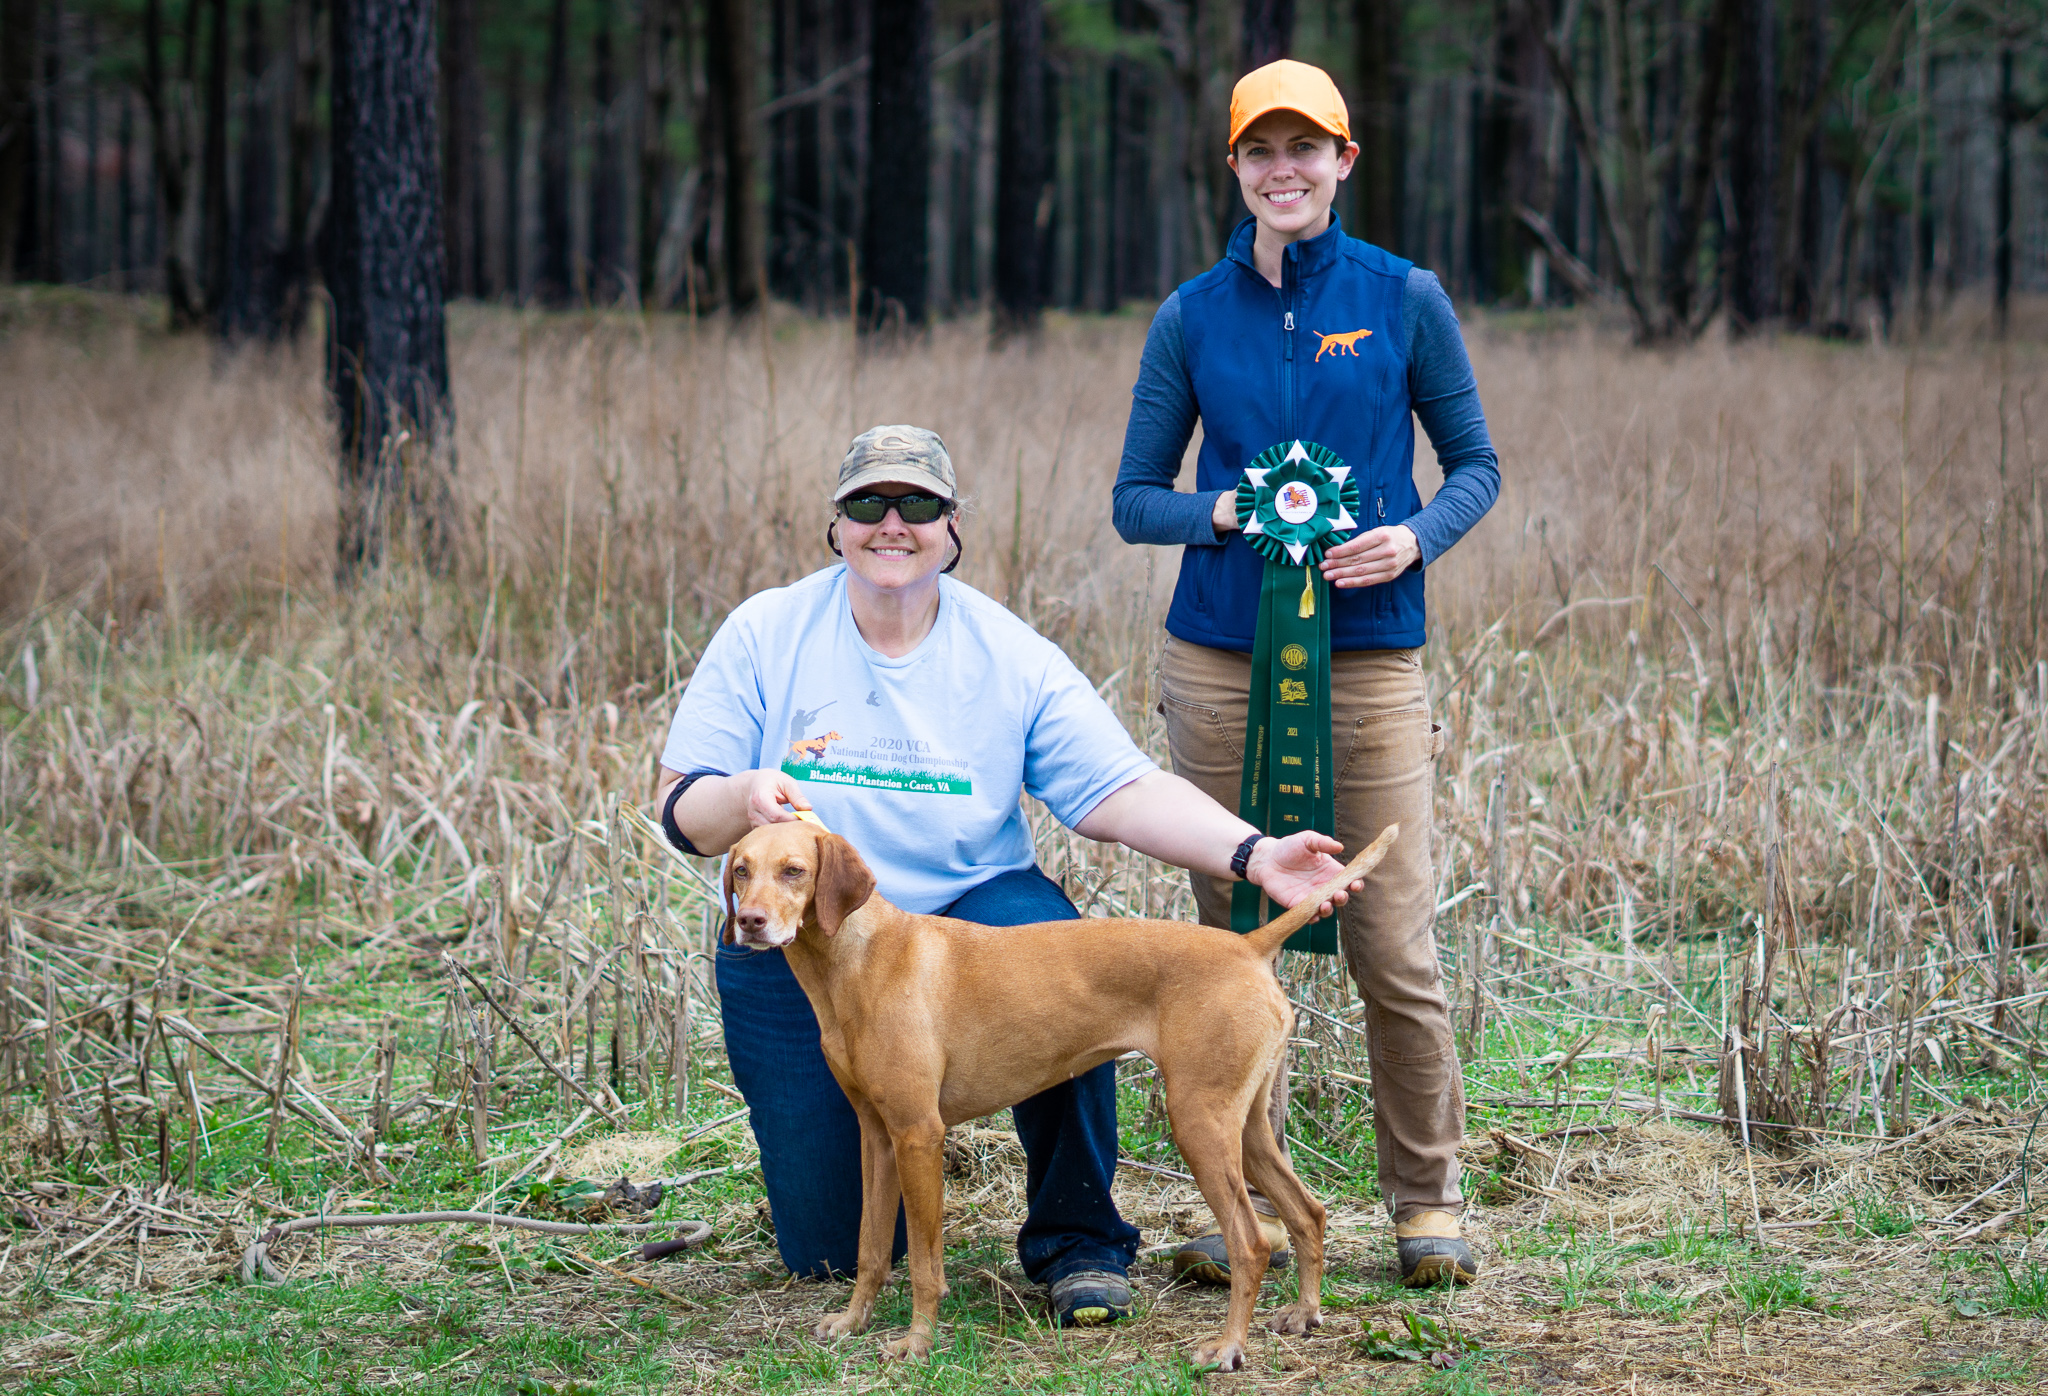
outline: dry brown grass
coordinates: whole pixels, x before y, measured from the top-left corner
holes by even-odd
[[[1038,350],[991,354],[978,327],[946,326],[910,355],[856,361],[846,328],[779,317],[751,327],[461,310],[453,343],[466,540],[456,576],[431,580],[402,565],[352,597],[332,593],[333,493],[313,354],[214,361],[200,344],[162,339],[116,303],[13,304],[0,332],[0,467],[11,484],[0,552],[0,1052],[10,1112],[44,1093],[43,974],[61,1010],[60,1130],[97,1149],[102,1078],[128,1130],[165,1108],[182,1159],[181,1098],[150,1054],[152,1010],[184,1014],[219,1041],[274,1041],[295,946],[319,994],[392,966],[410,975],[404,1006],[430,1034],[448,1008],[438,955],[451,947],[500,987],[581,1077],[616,1021],[636,1115],[663,1093],[678,1006],[701,1072],[719,1053],[701,952],[710,898],[615,821],[615,801],[644,799],[666,717],[704,639],[738,598],[824,563],[822,486],[848,435],[879,420],[919,421],[945,434],[973,497],[963,575],[1065,644],[1154,751],[1153,658],[1174,558],[1115,540],[1107,507],[1143,320],[1055,322]],[[1490,1183],[1478,1224],[1503,1278],[1471,1299],[1472,1319],[1531,1356],[1528,1381],[1581,1383],[1602,1342],[1667,1353],[1642,1381],[1711,1384],[1777,1324],[1784,1389],[1809,1389],[1811,1349],[1847,1338],[1801,1310],[1687,1347],[1686,1324],[1526,1310],[1561,1264],[1515,1240],[1561,1223],[1627,1238],[1679,1213],[1743,1234],[1880,1196],[1921,1218],[1883,1257],[1825,1229],[1766,1231],[1822,1271],[1881,1274],[1886,1340],[1857,1340],[1879,1374],[1934,1320],[1937,1257],[1996,1243],[2041,1256],[2015,1165],[2039,1090],[2048,886],[2048,555],[2038,347],[1895,349],[1788,343],[1638,354],[1591,330],[1474,325],[1469,336],[1506,477],[1501,504],[1432,578],[1434,701],[1449,734],[1439,805],[1440,920],[1476,1116],[1536,1153],[1475,1133],[1469,1163]],[[1348,1168],[1366,1072],[1347,985],[1321,962],[1290,971],[1303,1014],[1296,1111]],[[1041,857],[1087,909],[1187,913],[1185,885],[1168,869],[1078,841],[1039,817]],[[730,1287],[751,1314],[698,1365],[703,1381],[788,1318],[757,1301],[767,1252],[740,1203],[716,1214],[734,1266],[675,1283]],[[1015,1165],[987,1132],[954,1191],[970,1241],[1014,1224]],[[308,1070],[306,1086],[355,1127],[372,1101],[372,1020],[332,1022],[352,1055]],[[452,1099],[473,1053],[458,1035],[403,1062],[396,1091]],[[1385,1265],[1364,1185],[1326,1169],[1358,1274]],[[1128,1199],[1152,1241],[1193,1215],[1192,1196],[1133,1172]],[[1720,1134],[1655,1123],[1669,1112],[1742,1121],[1777,1154],[1752,1161]],[[1204,1299],[1156,1304],[1136,1340],[1167,1348]],[[598,1013],[564,1022],[563,994],[611,952]],[[206,1109],[259,1110],[262,1096],[206,1065]],[[1592,1120],[1626,1132],[1543,1143],[1542,1129]],[[348,1237],[326,1254],[394,1257],[393,1242]],[[490,1039],[498,1071],[537,1070],[513,1041]],[[473,1122],[439,1104],[451,1142]]]

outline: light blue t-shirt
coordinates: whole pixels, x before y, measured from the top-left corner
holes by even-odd
[[[953,578],[940,577],[940,606],[932,630],[911,654],[891,660],[863,641],[851,615],[844,565],[835,565],[783,588],[759,592],[734,609],[709,644],[678,706],[662,759],[670,770],[735,773],[777,766],[800,782],[825,826],[849,839],[875,874],[881,894],[907,911],[933,913],[1003,871],[1027,869],[1036,861],[1019,793],[1027,790],[1070,827],[1117,789],[1156,770],[1066,654],[995,601]]]

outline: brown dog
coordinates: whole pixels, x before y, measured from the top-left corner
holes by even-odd
[[[1373,869],[1399,832],[1391,825],[1332,882],[1248,936],[1173,921],[1092,919],[1000,928],[903,912],[875,893],[874,876],[848,842],[811,822],[784,822],[755,828],[734,847],[726,865],[727,944],[783,949],[818,1018],[824,1056],[860,1118],[864,1206],[857,1277],[847,1308],[814,1326],[816,1337],[835,1338],[864,1330],[891,1264],[890,1250],[899,1196],[906,1212],[914,1313],[908,1336],[883,1345],[887,1357],[923,1357],[933,1346],[942,1272],[943,1139],[949,1125],[986,1116],[1135,1049],[1160,1067],[1173,1136],[1223,1231],[1231,1263],[1231,1292],[1224,1330],[1194,1347],[1193,1362],[1237,1370],[1270,1251],[1254,1219],[1246,1179],[1274,1203],[1299,1259],[1299,1299],[1268,1320],[1274,1332],[1300,1334],[1319,1325],[1325,1211],[1296,1178],[1266,1123],[1266,1104],[1294,1020],[1272,968],[1280,947],[1327,899]]]

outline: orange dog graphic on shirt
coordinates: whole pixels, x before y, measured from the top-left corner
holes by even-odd
[[[1350,353],[1353,357],[1357,356],[1356,344],[1359,340],[1372,334],[1371,329],[1359,329],[1354,331],[1325,335],[1315,331],[1322,343],[1314,361],[1320,361],[1324,354],[1336,350]]]
[[[818,737],[793,742],[791,746],[791,754],[798,759],[805,759],[814,762],[822,757],[830,743],[841,739],[841,734],[835,731],[830,731]]]

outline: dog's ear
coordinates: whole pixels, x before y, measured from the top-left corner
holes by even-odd
[[[814,905],[819,928],[828,936],[836,934],[846,916],[865,904],[875,891],[875,879],[864,861],[847,840],[835,834],[821,833],[817,839],[818,865],[814,883]]]
[[[736,945],[734,922],[734,896],[733,855],[730,851],[725,860],[723,876],[722,908],[724,912],[724,920],[720,933],[720,943],[727,945]]]

